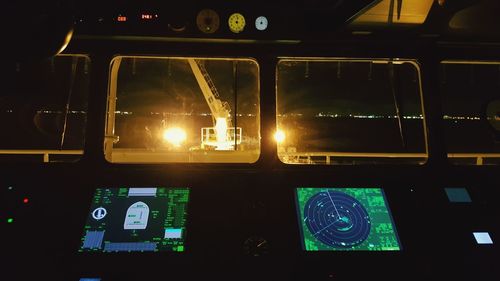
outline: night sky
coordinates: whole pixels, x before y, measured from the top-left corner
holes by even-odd
[[[65,120],[65,110],[71,87],[72,89],[65,136],[63,145],[64,149],[83,149],[87,113],[91,65],[89,58],[82,56],[59,56],[52,59],[47,59],[42,62],[14,64],[7,63],[2,65],[2,69],[5,76],[0,94],[0,125],[5,133],[0,140],[0,149],[59,149]],[[76,63],[74,73],[72,69],[72,63]],[[73,76],[73,84],[70,82]]]
[[[118,95],[117,110],[126,111],[131,111],[135,113],[163,112],[174,113],[211,113],[191,69],[186,59],[135,59],[135,66],[132,58],[124,58],[120,66],[118,85]],[[238,114],[257,114],[259,101],[258,96],[258,69],[255,63],[247,60],[238,62],[238,75],[234,77],[233,72],[233,61],[225,60],[205,60],[205,66],[219,93],[222,101],[229,102],[233,115],[235,108],[234,88],[234,78],[237,79],[237,86],[238,104],[237,108]]]
[[[500,65],[484,65],[462,64],[442,64],[440,73],[441,87],[444,114],[452,116],[472,116],[483,117],[487,103],[495,99],[500,99]]]
[[[323,114],[335,115],[392,116],[396,114],[389,76],[388,64],[373,64],[369,62],[311,62],[284,60],[278,64],[277,84],[278,116],[291,116],[296,114],[313,117]],[[35,64],[2,64],[6,79],[0,98],[1,125],[12,134],[5,135],[0,142],[1,148],[59,148],[60,138],[64,121],[63,114],[69,91],[72,57],[58,57],[53,60],[48,60]],[[119,72],[117,110],[131,112],[135,116],[151,117],[151,112],[157,113],[188,114],[197,115],[211,113],[187,61],[180,59],[137,59],[123,58]],[[440,83],[444,114],[449,116],[476,117],[484,118],[484,110],[489,101],[500,98],[500,65],[445,64],[440,67]],[[233,76],[233,60],[214,59],[205,61],[205,65],[223,101],[229,102],[233,114],[249,115],[253,117],[238,118],[238,126],[244,126],[245,134],[257,138],[259,134],[259,85],[257,64],[249,60],[238,60],[238,74]],[[81,148],[83,143],[91,65],[90,60],[80,56],[77,64],[70,109],[82,113],[70,114],[65,148]],[[395,87],[403,116],[421,116],[421,109],[416,67],[409,63],[395,65]],[[445,128],[454,136],[449,138],[453,142],[462,141],[471,145],[493,147],[490,129],[485,124],[458,126],[455,121],[453,126]],[[474,128],[475,139],[485,139],[485,144],[473,144],[462,136],[471,134],[469,128]],[[234,85],[237,81],[237,107],[235,103]],[[210,116],[204,125],[210,126]],[[397,127],[391,125],[391,130],[397,132]],[[39,113],[44,110],[51,113]]]
[[[367,62],[344,62],[340,63],[334,62],[309,62],[307,67],[306,62],[284,61],[278,65],[278,108],[279,114],[301,114],[314,116],[321,112],[326,113],[346,115],[395,115],[394,99],[392,93],[387,64],[371,64]],[[418,79],[416,70],[412,64],[407,63],[400,65],[395,65],[395,72],[397,76],[396,87],[400,100],[400,105],[403,115],[421,115],[420,97],[418,90]]]

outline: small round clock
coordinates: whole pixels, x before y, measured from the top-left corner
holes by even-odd
[[[228,23],[230,30],[234,33],[239,33],[243,31],[245,27],[246,21],[245,23],[245,19],[243,15],[239,13],[234,13],[229,17],[228,22]]]
[[[264,16],[260,16],[256,18],[255,22],[255,26],[257,30],[262,31],[266,30],[268,26],[268,19]]]
[[[218,30],[220,23],[219,15],[214,10],[208,9],[204,9],[198,13],[196,20],[196,24],[197,24],[199,30],[203,32],[208,34],[216,32]]]

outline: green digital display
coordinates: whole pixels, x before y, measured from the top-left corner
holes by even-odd
[[[125,188],[98,188],[95,192],[89,212],[81,241],[80,252],[153,252],[166,251],[183,252],[185,248],[187,206],[189,199],[189,188],[139,187]]]
[[[305,251],[397,251],[401,250],[395,227],[383,190],[379,188],[298,188],[296,192],[297,210],[303,246]]]

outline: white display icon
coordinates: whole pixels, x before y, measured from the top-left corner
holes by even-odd
[[[131,205],[128,209],[125,217],[124,224],[124,229],[128,230],[129,229],[146,229],[148,221],[149,213],[149,208],[147,204],[143,202],[139,201]]]
[[[101,207],[98,207],[100,208],[96,208],[92,213],[92,217],[96,220],[99,220],[104,218],[107,214],[107,210],[105,208]]]

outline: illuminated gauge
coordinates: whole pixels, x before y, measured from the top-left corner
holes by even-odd
[[[214,10],[208,9],[204,9],[199,12],[196,19],[196,22],[199,29],[201,31],[208,34],[213,33],[217,31],[220,25],[220,19],[218,14]]]
[[[268,26],[268,21],[266,17],[264,16],[260,16],[256,19],[255,24],[255,26],[257,30],[262,31],[266,30]]]
[[[332,190],[325,190],[317,193],[310,197],[304,207],[304,221],[312,236],[319,241],[330,247],[348,249],[361,244],[368,238],[371,228],[371,220],[365,207],[355,198],[343,192]]]
[[[239,33],[243,31],[245,27],[246,21],[245,23],[245,19],[243,15],[239,13],[233,13],[229,18],[228,23],[230,30],[234,33]]]

